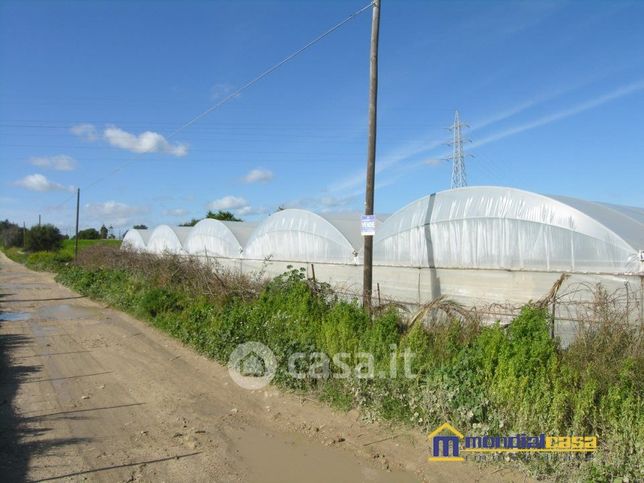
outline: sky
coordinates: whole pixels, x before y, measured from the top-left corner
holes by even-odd
[[[296,207],[319,211],[358,211],[363,210],[368,116],[370,8],[283,66],[189,126],[181,127],[269,68],[368,3],[364,0],[286,1],[0,1],[0,218],[33,225],[41,217],[71,234],[75,215],[75,188],[81,188],[81,228],[111,224],[117,233],[135,224],[177,224],[218,209],[230,210],[245,220],[262,219],[279,207]],[[382,0],[379,61],[378,134],[376,162],[376,213],[392,213],[416,199],[451,187],[450,127],[457,109],[463,121],[468,185],[497,185],[640,207],[644,205],[644,1],[442,1]]]

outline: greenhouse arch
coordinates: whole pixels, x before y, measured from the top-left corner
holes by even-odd
[[[131,229],[127,231],[127,232],[122,241],[123,248],[127,248],[131,250],[140,251],[145,251],[147,248],[147,243],[149,239],[151,234],[151,230],[143,229]]]
[[[258,225],[250,237],[244,250],[244,258],[251,260],[272,260],[317,263],[348,264],[353,265],[360,263],[361,243],[359,215],[322,215],[300,209],[287,209],[275,213]]]
[[[185,253],[183,245],[192,227],[181,227],[166,225],[159,225],[151,232],[147,247],[147,251],[153,253],[160,254],[164,253],[181,254]]]
[[[592,273],[631,273],[640,271],[639,252],[644,247],[644,225],[641,221],[642,209],[586,202],[569,198],[547,196],[511,188],[491,187],[470,187],[439,192],[412,202],[388,218],[377,233],[374,242],[374,262],[381,265],[429,268],[527,270]]]
[[[255,228],[258,224],[254,223],[225,221],[210,219],[203,219],[192,228],[185,241],[184,245],[184,249],[188,254],[200,256],[231,258],[239,258],[243,252],[243,248]]]

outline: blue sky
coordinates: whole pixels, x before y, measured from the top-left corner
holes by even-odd
[[[0,217],[33,224],[41,213],[44,219],[71,230],[74,214],[73,186],[82,188],[81,225],[113,224],[116,228],[138,224],[177,223],[203,215],[210,208],[231,209],[246,219],[260,218],[281,205],[319,210],[345,211],[362,209],[366,150],[370,17],[367,11],[224,106],[179,133],[173,131],[367,2],[321,1],[190,2],[114,1],[0,1]],[[643,207],[644,125],[644,2],[606,1],[533,2],[496,1],[383,1],[380,44],[380,74],[376,212],[389,213],[422,196],[450,187],[448,127],[457,108],[468,125],[467,170],[469,185],[499,185]]]

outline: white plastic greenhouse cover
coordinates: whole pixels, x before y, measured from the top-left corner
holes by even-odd
[[[191,230],[184,244],[184,250],[188,253],[194,255],[203,255],[211,257],[240,258],[243,248],[258,223],[224,221],[209,219],[204,219],[197,223]]]
[[[148,241],[146,248],[148,252],[160,254],[166,252],[178,254],[184,253],[183,245],[192,227],[181,227],[166,225],[158,225],[152,232]]]
[[[637,251],[644,249],[644,209],[629,207],[623,207],[568,198],[547,196],[511,188],[495,187],[469,187],[440,192],[413,202],[389,217],[377,231],[374,241],[374,262],[381,265],[446,268],[481,268],[554,271],[628,273],[642,270]]]
[[[248,241],[244,250],[244,259],[263,260],[269,258],[273,260],[307,262],[353,264],[359,263],[359,256],[362,246],[362,240],[360,234],[360,214],[319,215],[303,209],[287,209],[275,213],[258,225]]]
[[[151,230],[143,229],[129,229],[124,237],[121,245],[123,248],[127,248],[140,251],[146,250],[147,243],[149,239],[151,234]]]

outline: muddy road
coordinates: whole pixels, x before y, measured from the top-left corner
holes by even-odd
[[[239,388],[230,380],[226,368],[201,356],[143,322],[89,300],[55,283],[51,274],[32,272],[0,255],[0,425],[2,429],[0,472],[3,481],[156,481],[369,482],[454,481],[524,481],[522,476],[492,467],[482,468],[469,464],[427,463],[429,446],[422,433],[397,431],[361,421],[356,412],[340,413],[309,399],[271,389],[252,391]]]

